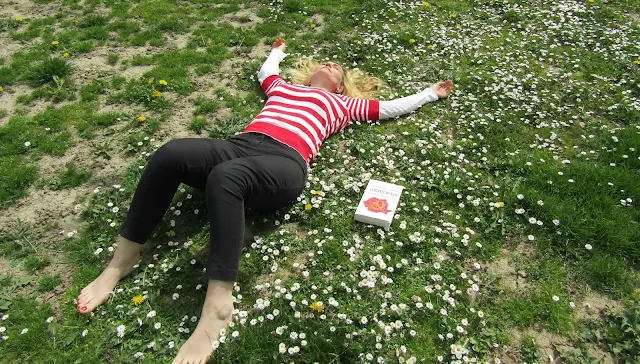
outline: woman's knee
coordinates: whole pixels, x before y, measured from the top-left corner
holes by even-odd
[[[226,193],[230,193],[239,197],[243,197],[245,193],[246,181],[242,166],[240,166],[235,163],[222,163],[214,168],[209,174],[207,179],[206,188],[207,193],[217,194],[221,192]]]

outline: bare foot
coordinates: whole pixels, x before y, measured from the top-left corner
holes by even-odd
[[[82,290],[77,300],[78,302],[77,307],[79,312],[84,313],[90,313],[98,306],[107,301],[118,281],[127,275],[132,272],[134,266],[140,259],[140,252],[143,245],[121,238],[117,248],[111,261],[105,270],[92,282]]]
[[[230,294],[229,295],[219,296],[210,300],[208,295],[203,308],[202,315],[196,328],[187,341],[181,347],[177,355],[171,364],[202,364],[206,363],[213,353],[213,343],[220,338],[220,329],[226,329],[232,320],[233,306],[233,300]],[[234,282],[230,282],[232,287]],[[211,284],[209,289],[211,291]]]

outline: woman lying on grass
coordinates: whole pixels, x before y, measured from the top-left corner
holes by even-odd
[[[154,153],[146,166],[134,195],[127,217],[119,230],[120,238],[112,260],[100,276],[82,290],[77,300],[77,309],[82,313],[89,313],[108,299],[117,282],[130,273],[139,261],[143,245],[167,210],[180,182],[205,191],[210,228],[210,247],[206,269],[208,287],[199,323],[187,342],[180,349],[173,363],[204,363],[211,355],[221,330],[230,323],[234,309],[232,294],[243,245],[245,206],[260,210],[275,210],[288,205],[300,195],[306,182],[308,165],[318,152],[323,141],[332,134],[341,131],[355,121],[371,121],[390,118],[413,111],[425,103],[448,97],[452,91],[453,81],[440,82],[414,95],[390,101],[368,99],[383,85],[380,81],[355,71],[346,72],[340,65],[330,62],[309,67],[310,62],[301,62],[294,76],[298,84],[286,83],[279,75],[279,64],[285,56],[285,43],[282,38],[274,42],[272,51],[258,73],[258,79],[268,99],[263,109],[242,133],[226,140],[192,138],[173,140],[165,144]]]

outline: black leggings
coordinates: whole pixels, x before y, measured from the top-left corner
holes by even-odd
[[[136,190],[127,216],[119,231],[121,236],[131,241],[143,244],[150,236],[154,228],[166,212],[179,185],[183,183],[205,191],[210,228],[210,249],[206,268],[207,277],[212,280],[235,281],[244,240],[245,216],[245,206],[264,211],[277,209],[286,206],[301,194],[307,178],[307,165],[298,152],[268,136],[257,133],[243,133],[225,140],[190,138],[172,140],[155,151],[146,166]]]

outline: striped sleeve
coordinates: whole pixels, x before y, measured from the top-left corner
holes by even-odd
[[[268,97],[270,96],[275,87],[286,82],[278,75],[271,75],[262,81],[261,86],[263,90],[267,96]]]
[[[349,121],[374,121],[379,119],[379,101],[377,100],[361,99],[357,98],[345,97],[345,102],[347,109],[347,113]]]

